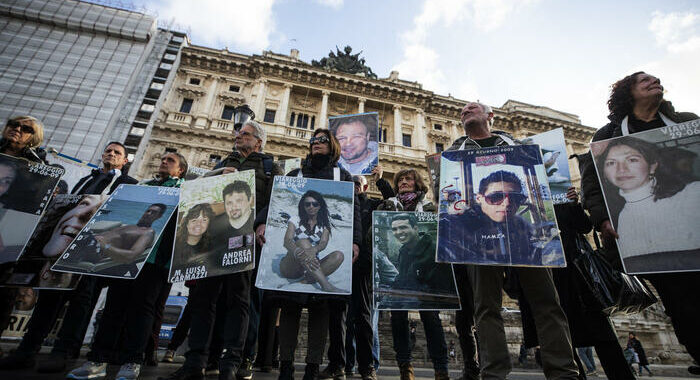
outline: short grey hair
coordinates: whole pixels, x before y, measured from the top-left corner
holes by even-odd
[[[493,113],[493,108],[488,105],[478,102],[476,102],[482,109],[484,112],[488,114]],[[487,122],[489,129],[493,126],[495,117],[495,114],[493,118],[492,118]]]
[[[260,140],[261,140],[261,145],[260,150],[262,151],[263,150],[266,143],[266,133],[264,129],[260,124],[253,120],[249,120],[244,123],[241,127],[242,128],[246,126],[251,126],[255,131],[254,136]]]

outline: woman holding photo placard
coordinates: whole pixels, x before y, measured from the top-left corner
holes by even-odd
[[[613,84],[608,104],[610,123],[598,130],[593,138],[593,142],[619,137],[698,119],[696,114],[685,112],[676,112],[671,103],[663,98],[664,89],[658,78],[643,72],[636,72],[620,80]],[[666,314],[670,316],[677,338],[696,362],[700,362],[700,341],[695,337],[700,336],[700,327],[695,319],[700,313],[700,297],[696,291],[700,286],[700,272],[687,272],[683,273],[660,273],[643,275],[656,289],[664,305]],[[593,224],[602,235],[605,248],[612,252],[611,258],[617,256],[615,240],[620,238],[611,220],[616,215],[608,215],[602,189],[591,153],[581,156],[582,185],[584,196],[584,206],[589,211]],[[659,169],[658,163],[651,159],[643,156],[634,164],[641,165],[643,160],[649,174]],[[625,175],[617,181],[621,190],[626,191],[622,186],[628,187],[635,175]],[[648,181],[643,180],[633,188],[653,187],[651,178],[647,175]],[[648,209],[644,219],[654,218],[658,221],[657,216],[652,209]],[[692,374],[700,374],[700,366],[694,365],[687,368]],[[661,228],[661,224],[676,224],[673,215],[670,220],[660,222],[657,226]],[[617,214],[622,208],[618,206],[610,210],[612,214]],[[647,199],[658,198],[662,194],[655,194]],[[695,221],[689,226],[678,226],[682,228],[698,225]],[[631,147],[629,151],[643,149]],[[637,226],[637,219],[633,227]]]
[[[2,137],[0,140],[0,153],[19,158],[23,158],[33,162],[46,163],[46,153],[43,149],[39,148],[43,141],[43,124],[37,119],[31,116],[18,116],[8,120],[2,133]],[[0,292],[0,331],[4,331],[8,325],[13,303],[17,290],[13,288],[3,287]],[[14,263],[8,263],[0,265],[0,274],[10,270]],[[0,251],[2,251],[2,242],[0,238]],[[3,352],[0,348],[0,356]]]
[[[277,296],[281,299],[281,308],[279,334],[280,354],[280,379],[294,379],[294,353],[297,343],[302,308],[308,308],[308,350],[305,373],[303,379],[316,379],[320,374],[319,368],[323,360],[326,338],[330,330],[329,366],[322,373],[342,371],[345,364],[345,321],[347,313],[348,297],[339,296],[298,293],[289,293]],[[359,253],[359,245],[361,237],[361,226],[358,199],[354,200],[353,229],[353,253],[336,251],[329,254],[319,260],[317,254],[322,251],[331,232],[322,197],[307,192],[303,195],[299,204],[300,226],[290,223],[283,244],[290,252],[285,257],[280,265],[281,274],[288,278],[304,276],[305,272],[325,290],[330,289],[327,277],[342,263],[344,255],[353,254],[353,262]],[[340,146],[336,138],[326,129],[316,129],[309,142],[309,152],[300,169],[293,169],[288,176],[352,182],[352,176],[345,170],[338,167],[337,163],[340,156]],[[267,217],[267,208],[258,214],[255,225],[264,224]]]

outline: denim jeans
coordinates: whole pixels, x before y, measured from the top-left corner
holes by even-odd
[[[592,351],[592,347],[580,347],[576,349],[581,360],[585,366],[588,372],[596,371],[596,367]]]
[[[427,344],[427,348],[435,370],[444,371],[448,370],[448,361],[447,346],[443,328],[437,311],[420,311],[420,317],[424,328]],[[394,349],[396,353],[396,360],[399,365],[406,363],[410,363],[412,359],[411,350],[410,335],[408,315],[407,311],[391,311],[391,323]]]

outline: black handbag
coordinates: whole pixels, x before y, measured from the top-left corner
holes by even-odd
[[[592,296],[587,298],[593,299],[599,309],[607,315],[638,313],[657,302],[657,299],[644,282],[636,276],[632,276],[615,269],[605,257],[601,249],[597,234],[594,231],[594,240],[598,249],[594,251],[583,235],[576,235],[576,243],[579,254],[574,263]]]

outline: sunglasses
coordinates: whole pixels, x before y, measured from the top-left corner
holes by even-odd
[[[305,203],[304,201],[304,206],[307,207],[318,207],[320,206],[319,202],[315,201],[306,201]]]
[[[491,205],[498,205],[502,204],[506,197],[508,198],[510,202],[518,205],[524,203],[527,198],[526,196],[520,193],[508,192],[495,192],[484,196],[487,203]]]
[[[13,120],[14,121],[9,121],[7,125],[10,128],[19,128],[22,133],[33,134],[36,132],[32,126],[25,125],[20,123],[19,121]]]
[[[310,138],[309,143],[310,145],[314,145],[315,143],[319,143],[323,144],[324,143],[328,143],[330,140],[327,136],[323,135],[319,136],[317,136]]]

